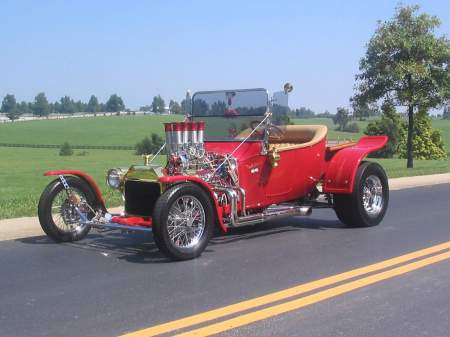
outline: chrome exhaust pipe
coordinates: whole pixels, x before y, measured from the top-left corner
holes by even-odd
[[[293,216],[309,216],[312,212],[312,206],[284,206],[282,207],[275,207],[266,209],[264,212],[257,214],[239,217],[238,218],[235,226],[239,227],[240,226],[250,225],[260,223],[271,220],[283,218]]]

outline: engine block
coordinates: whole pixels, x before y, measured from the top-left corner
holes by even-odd
[[[213,186],[228,187],[234,187],[239,186],[237,170],[237,162],[235,158],[229,155],[220,154],[206,151],[204,147],[204,142],[203,135],[205,124],[203,121],[196,122],[186,121],[188,122],[165,123],[167,162],[166,170],[168,175],[193,175],[201,178]]]

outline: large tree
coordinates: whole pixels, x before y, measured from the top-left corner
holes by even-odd
[[[450,77],[449,73],[450,53],[450,41],[444,36],[437,37],[434,30],[440,25],[440,21],[437,17],[418,13],[419,6],[400,6],[391,20],[384,22],[379,22],[377,30],[369,42],[365,56],[361,59],[359,68],[361,73],[356,76],[357,84],[356,83],[357,93],[353,99],[360,104],[378,102],[388,100],[396,106],[407,106],[408,120],[407,153],[407,168],[413,168],[413,149],[414,115],[419,109],[424,110],[438,107],[450,98]]]
[[[4,98],[2,102],[1,108],[1,112],[6,114],[8,118],[12,121],[13,121],[19,118],[20,114],[20,110],[18,109],[16,100],[14,95],[10,94],[7,94]]]
[[[163,99],[160,95],[158,95],[153,98],[152,107],[152,112],[157,113],[163,113],[165,110],[165,103]]]
[[[106,104],[106,111],[111,112],[119,112],[125,110],[125,106],[121,97],[116,94],[112,94],[114,95],[111,95]]]
[[[47,116],[50,112],[49,104],[45,94],[44,92],[38,94],[35,98],[35,100],[33,106],[33,114],[40,116],[40,117]]]
[[[100,108],[99,102],[96,96],[92,94],[87,105],[87,112],[94,113],[99,112],[99,108]]]

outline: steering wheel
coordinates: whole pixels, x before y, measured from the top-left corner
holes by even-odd
[[[284,131],[279,127],[275,125],[271,124],[268,127],[269,133],[269,137],[273,137],[271,138],[275,140],[280,140],[284,134]],[[254,129],[254,133],[260,135],[258,136],[263,136],[263,131],[257,128],[260,122],[260,121],[255,120],[255,121],[250,122],[250,126],[253,132]]]

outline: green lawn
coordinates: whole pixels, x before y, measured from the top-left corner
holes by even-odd
[[[382,159],[368,158],[367,160],[379,162],[383,166],[386,171],[389,178],[393,178],[407,176],[413,176],[433,174],[450,172],[450,160],[414,160],[414,169],[406,169],[406,159]]]
[[[44,171],[52,169],[80,169],[93,176],[100,185],[109,206],[119,205],[121,198],[119,194],[107,188],[105,182],[105,174],[109,168],[121,166],[127,167],[134,163],[142,163],[142,158],[133,154],[133,151],[106,150],[75,150],[75,154],[70,157],[60,157],[57,149],[0,148],[0,219],[21,216],[31,216],[36,215],[37,203],[41,192],[52,178],[41,176]],[[0,124],[0,142],[34,144],[61,144],[65,141],[78,145],[133,145],[152,132],[163,134],[162,122],[182,119],[182,116],[115,116],[111,117],[78,118],[62,120],[34,121]],[[386,169],[389,177],[395,177],[450,172],[450,161],[415,161],[415,168],[407,171],[405,160],[395,159],[382,159],[378,160]],[[330,131],[329,139],[359,139],[367,121],[358,122],[361,126],[360,134],[341,132],[334,131],[334,126],[331,119],[316,118],[312,119],[295,119],[294,122],[301,124],[324,124],[328,126]],[[433,125],[443,130],[446,143],[450,145],[450,121],[433,120]],[[163,156],[157,160],[164,161]]]
[[[0,124],[0,143],[41,144],[62,144],[66,141],[73,145],[134,145],[145,137],[154,132],[163,135],[164,131],[164,127],[162,123],[172,121],[182,120],[185,117],[178,115],[140,115],[138,116],[115,116],[80,118],[73,118],[57,120],[41,120]]]
[[[311,124],[326,125],[328,128],[328,139],[337,140],[356,140],[363,136],[363,132],[367,125],[369,121],[356,121],[360,128],[360,133],[352,133],[339,131],[335,131],[336,127],[337,126],[333,124],[333,120],[330,118],[308,118],[306,119],[292,119],[290,120],[296,124]]]
[[[57,149],[0,148],[0,219],[22,216],[32,216],[36,215],[38,199],[46,185],[54,178],[42,176],[44,171],[58,169],[77,169],[85,171],[95,179],[104,193],[108,206],[120,205],[121,195],[106,186],[105,177],[107,170],[114,167],[128,167],[132,164],[143,164],[143,159],[139,156],[134,155],[132,151],[104,150],[88,150],[81,157],[82,150],[75,150],[75,155],[68,157],[59,157]],[[165,159],[161,157],[155,161],[160,163]]]

